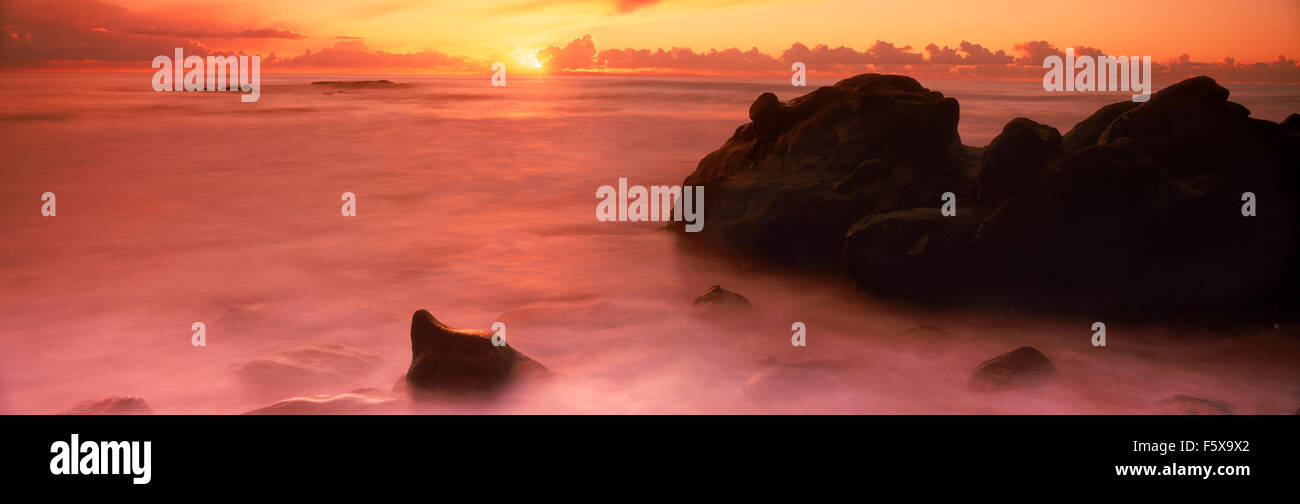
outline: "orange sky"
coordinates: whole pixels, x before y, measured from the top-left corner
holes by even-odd
[[[94,29],[137,37],[143,28],[178,34],[214,50],[293,56],[346,41],[368,50],[401,53],[429,50],[477,61],[501,60],[528,64],[537,50],[591,34],[597,49],[689,47],[696,50],[757,47],[763,53],[778,55],[793,43],[843,45],[862,51],[879,39],[920,52],[928,43],[954,47],[964,40],[1018,56],[1014,45],[1042,39],[1058,47],[1096,46],[1110,54],[1151,55],[1156,62],[1187,54],[1195,61],[1217,61],[1230,56],[1241,62],[1268,62],[1280,55],[1300,58],[1300,0],[1255,0],[1248,2],[1177,0],[1051,2],[1043,0],[909,1],[660,0],[278,0],[274,2],[151,0],[4,0],[0,12],[10,42],[30,36],[49,41],[51,28],[31,29],[33,15],[61,16],[46,23],[66,23],[78,30]],[[100,59],[67,54],[71,43],[60,53],[45,51],[31,59]],[[278,30],[288,37],[237,37],[246,30]],[[17,59],[23,47],[6,44],[4,58]],[[111,40],[86,45],[135,43]],[[42,8],[21,7],[34,2]],[[107,14],[89,15],[103,8]]]

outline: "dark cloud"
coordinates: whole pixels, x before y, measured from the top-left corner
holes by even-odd
[[[0,6],[0,68],[36,68],[97,62],[102,66],[119,66],[126,63],[147,62],[157,55],[171,55],[175,48],[181,48],[188,54],[203,55],[222,51],[211,47],[213,41],[229,41],[235,39],[302,39],[306,36],[288,29],[274,28],[231,29],[227,27],[204,26],[181,29],[167,26],[164,20],[131,12],[122,7],[95,0],[5,0]]]

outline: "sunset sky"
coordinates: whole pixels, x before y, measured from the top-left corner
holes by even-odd
[[[932,58],[925,47],[958,49],[964,41],[1017,58],[1035,55],[1022,44],[1042,40],[1054,47],[1093,47],[1110,54],[1150,55],[1157,62],[1188,55],[1189,61],[1255,63],[1300,58],[1300,0],[1261,0],[1248,3],[1194,0],[1051,2],[1039,0],[939,1],[674,0],[280,0],[275,2],[148,0],[2,0],[0,14],[4,35],[0,48],[4,68],[117,67],[137,65],[173,46],[205,51],[276,55],[285,70],[306,68],[452,70],[480,67],[482,62],[501,61],[523,68],[546,64],[580,70],[586,59],[563,65],[561,49],[578,38],[583,50],[689,48],[695,53],[738,48],[733,54],[700,61],[698,65],[764,67],[769,63],[761,54],[777,58],[794,44],[842,46],[865,52],[880,40],[890,45],[883,48]],[[598,57],[593,67],[659,67],[667,60],[629,52],[609,61]],[[899,62],[876,53],[843,63]]]

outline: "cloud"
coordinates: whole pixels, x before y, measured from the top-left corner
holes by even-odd
[[[223,31],[198,29],[184,30],[170,28],[148,27],[134,27],[130,28],[102,29],[107,32],[117,32],[137,35],[177,37],[188,38],[206,38],[229,39],[247,38],[258,39],[284,39],[297,40],[306,38],[306,35],[289,30],[269,28],[255,29],[248,29],[236,31],[228,30]]]
[[[545,68],[553,70],[577,70],[591,68],[596,54],[595,43],[590,35],[585,35],[581,38],[573,40],[563,47],[551,46],[541,50],[536,55],[537,60],[542,63]]]
[[[1046,57],[1051,56],[1065,57],[1064,49],[1060,49],[1045,41],[1040,40],[1017,44],[1013,47],[1024,54],[1021,58],[1016,59],[1017,63],[1025,65],[1041,65]],[[1075,46],[1074,51],[1076,55],[1085,55],[1093,57],[1104,55],[1106,54],[1099,49],[1086,46]]]
[[[967,65],[1004,65],[1013,63],[1015,58],[1007,54],[1002,49],[994,52],[980,45],[963,40],[956,49],[945,46],[941,48],[932,43],[925,47],[930,64]]]
[[[685,47],[676,47],[666,50],[661,48],[652,51],[647,49],[613,49],[601,51],[596,59],[598,68],[613,69],[667,70],[726,71],[780,68],[781,64],[772,56],[762,53],[756,47],[745,51],[735,48],[697,52]]]
[[[120,25],[129,24],[135,19],[124,8],[90,0],[73,0],[42,2],[15,0],[5,4],[0,36],[0,67],[9,68],[45,67],[57,62],[93,60],[103,62],[146,61],[159,54],[170,54],[177,46],[189,53],[201,53],[207,50],[202,44],[183,37],[148,37],[113,32],[103,28],[103,24]]]
[[[214,40],[249,39],[300,39],[306,36],[293,31],[277,28],[246,28],[242,29],[216,26],[196,27],[185,29],[166,28],[166,20],[129,11],[122,7],[94,0],[55,0],[49,1],[5,0],[0,26],[0,68],[46,68],[94,63],[103,66],[120,66],[126,63],[149,62],[154,56],[172,54],[175,48],[182,48],[186,53],[200,55],[222,52],[211,48],[209,43]]]
[[[399,69],[437,71],[462,71],[483,67],[482,63],[458,56],[452,56],[439,51],[428,49],[416,52],[396,53],[370,50],[361,40],[344,40],[317,51],[306,50],[302,55],[286,57],[271,55],[262,62],[269,68],[295,69]]]

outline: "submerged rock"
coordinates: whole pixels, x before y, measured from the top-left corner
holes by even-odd
[[[295,414],[370,414],[390,411],[400,401],[378,389],[357,389],[347,393],[331,395],[321,394],[286,399],[265,407],[246,412],[247,415]]]
[[[79,402],[70,409],[60,414],[69,415],[122,415],[153,414],[152,409],[144,399],[132,396],[111,396],[103,398]]]
[[[822,359],[809,359],[788,363],[765,362],[765,366],[756,372],[743,384],[742,393],[750,400],[761,402],[773,402],[790,403],[809,397],[824,397],[850,393],[854,388],[850,379],[852,367],[841,362]]]
[[[412,317],[411,332],[412,360],[406,375],[407,390],[415,397],[435,395],[489,395],[499,392],[517,380],[528,376],[546,372],[545,367],[510,346],[493,346],[491,331],[458,329],[451,328],[441,323],[426,310],[417,310]]]
[[[1028,345],[987,360],[973,370],[968,381],[968,389],[978,392],[991,392],[1034,387],[1054,382],[1059,379],[1060,373],[1054,364],[1038,350]]]
[[[1165,414],[1190,415],[1233,415],[1232,408],[1222,403],[1185,395],[1178,394],[1156,401],[1154,404],[1160,413]]]
[[[741,295],[735,292],[727,290],[718,285],[714,285],[698,296],[694,299],[692,305],[698,308],[717,309],[736,309],[747,310],[752,308],[751,303]]]
[[[316,343],[277,352],[265,358],[252,360],[239,367],[236,374],[244,385],[265,392],[282,392],[305,388],[315,388],[335,386],[346,383],[377,369],[384,360],[377,354],[337,344]]]
[[[922,325],[909,328],[899,332],[895,337],[895,340],[901,343],[911,345],[930,345],[944,342],[952,339],[946,332],[939,328],[927,325]]]

